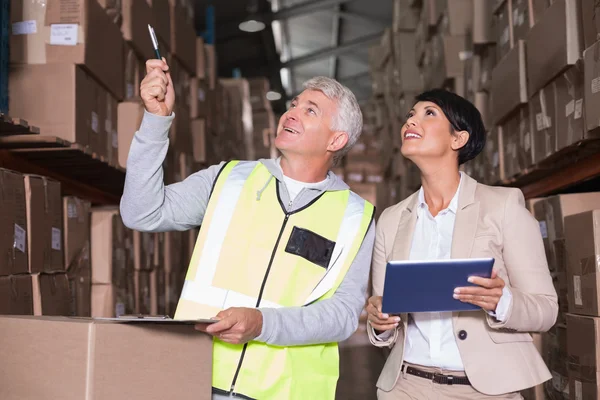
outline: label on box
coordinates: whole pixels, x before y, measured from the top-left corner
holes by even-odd
[[[72,203],[69,203],[67,209],[68,218],[71,219],[77,218],[78,214],[76,205]]]
[[[498,152],[494,152],[492,159],[492,164],[494,168],[497,168],[499,164],[499,154]]]
[[[565,115],[567,118],[572,114],[574,113],[575,109],[575,102],[574,100],[570,100],[565,107]]]
[[[543,130],[544,126],[544,117],[542,113],[538,113],[537,115],[536,113],[536,127],[537,131],[539,131]]]
[[[126,86],[126,97],[128,98],[132,98],[134,95],[134,85],[130,83],[129,82]]]
[[[597,77],[593,79],[591,83],[591,88],[592,94],[594,94],[600,92],[600,77]]]
[[[91,117],[91,126],[92,130],[96,133],[99,133],[99,118],[97,113],[93,111],[92,110]]]
[[[524,136],[524,147],[525,151],[529,151],[531,147],[531,136],[529,132],[526,132]]]
[[[548,233],[546,221],[539,221],[540,230],[541,234],[544,239],[548,238]]]
[[[78,34],[78,24],[52,24],[50,32],[50,45],[58,45],[73,46],[77,44]]]
[[[574,115],[575,113],[574,118],[575,120],[579,119],[582,117],[582,113],[583,107],[582,109],[583,103],[583,99],[579,99],[575,101]]]
[[[61,251],[61,230],[56,228],[52,227],[52,243],[51,245],[53,250]]]
[[[122,302],[118,302],[115,306],[115,316],[118,317],[125,315],[125,306]]]
[[[563,382],[562,376],[558,373],[554,371],[552,371],[552,383],[553,387],[556,391],[561,392],[563,387],[563,385],[562,380]]]
[[[519,12],[518,8],[515,8],[513,11],[513,23],[517,25],[518,25],[519,17]]]
[[[199,87],[197,95],[199,101],[204,102],[205,100],[205,91]]]
[[[460,61],[465,61],[473,57],[473,52],[469,51],[460,51],[458,55]]]
[[[13,246],[17,249],[24,253],[25,251],[26,235],[26,231],[21,227],[17,224],[15,224],[14,231],[14,242]]]
[[[575,396],[576,400],[581,400],[583,399],[582,392],[582,382],[577,380],[575,380]]]
[[[500,44],[502,45],[506,45],[509,41],[509,29],[510,28],[506,27],[503,32],[500,39]]]
[[[113,130],[112,135],[112,147],[116,149],[118,148],[118,134],[117,132]]]
[[[573,278],[574,293],[575,303],[578,307],[583,305],[582,299],[581,286],[581,277],[577,275],[574,275]]]
[[[28,21],[15,22],[12,26],[12,31],[13,35],[18,35],[33,34],[37,33],[37,25],[36,20],[26,20]]]
[[[544,119],[544,128],[551,128],[552,126],[552,120],[550,116],[545,116]]]
[[[110,133],[112,130],[112,123],[110,119],[106,119],[105,122],[105,132]]]

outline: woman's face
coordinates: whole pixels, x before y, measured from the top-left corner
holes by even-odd
[[[440,107],[431,102],[417,102],[408,114],[407,119],[401,130],[401,136],[402,144],[401,151],[402,155],[414,162],[423,159],[434,158],[439,159],[439,158],[457,161],[458,154],[457,150],[461,148],[465,144],[468,139],[468,133],[464,131],[453,133],[450,122],[442,111]]]

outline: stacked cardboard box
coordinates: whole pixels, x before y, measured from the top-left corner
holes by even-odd
[[[65,272],[61,188],[60,183],[41,176],[25,175],[0,168],[0,186],[2,186],[2,209],[0,213],[2,231],[0,243],[6,256],[0,265],[0,280],[3,288],[0,300],[0,314],[56,315],[70,315],[71,300],[67,276]]]
[[[9,62],[9,46],[10,18],[9,14],[10,6],[10,2],[2,2],[0,5],[0,113],[7,113],[9,105],[8,100],[8,84]]]
[[[276,157],[274,146],[274,142],[276,133],[277,122],[270,103],[267,97],[270,87],[269,82],[267,78],[249,78],[250,102],[252,110],[253,130],[253,148],[255,159]]]

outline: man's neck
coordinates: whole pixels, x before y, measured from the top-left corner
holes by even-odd
[[[280,160],[280,164],[284,175],[296,181],[308,183],[317,183],[326,179],[329,168],[329,162],[321,162],[314,160],[300,160],[282,156]]]

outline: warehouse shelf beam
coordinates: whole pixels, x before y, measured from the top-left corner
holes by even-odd
[[[339,78],[338,80],[343,83],[346,84],[356,82],[370,77],[370,72],[368,71],[364,71],[366,72],[357,73],[357,74]]]
[[[313,0],[298,5],[284,8],[270,15],[271,20],[280,20],[289,19],[322,10],[330,9],[336,6],[344,3],[348,3],[356,0]]]
[[[332,18],[332,38],[331,47],[338,47],[340,42],[341,28],[340,26],[341,22],[339,13],[341,10],[342,5],[338,4],[334,6],[335,12]],[[338,60],[337,55],[332,55],[330,63],[330,72],[329,76],[337,80]]]
[[[280,65],[281,68],[289,68],[308,63],[325,58],[338,55],[355,50],[357,48],[363,47],[380,40],[383,32],[377,32],[377,33],[357,38],[357,39],[341,44],[338,46],[326,48],[285,62]]]
[[[355,13],[346,11],[338,11],[337,13],[339,17],[350,22],[355,22],[364,24],[372,27],[373,23],[379,26],[386,26],[390,24],[390,21],[385,21],[385,20],[370,16]]]

